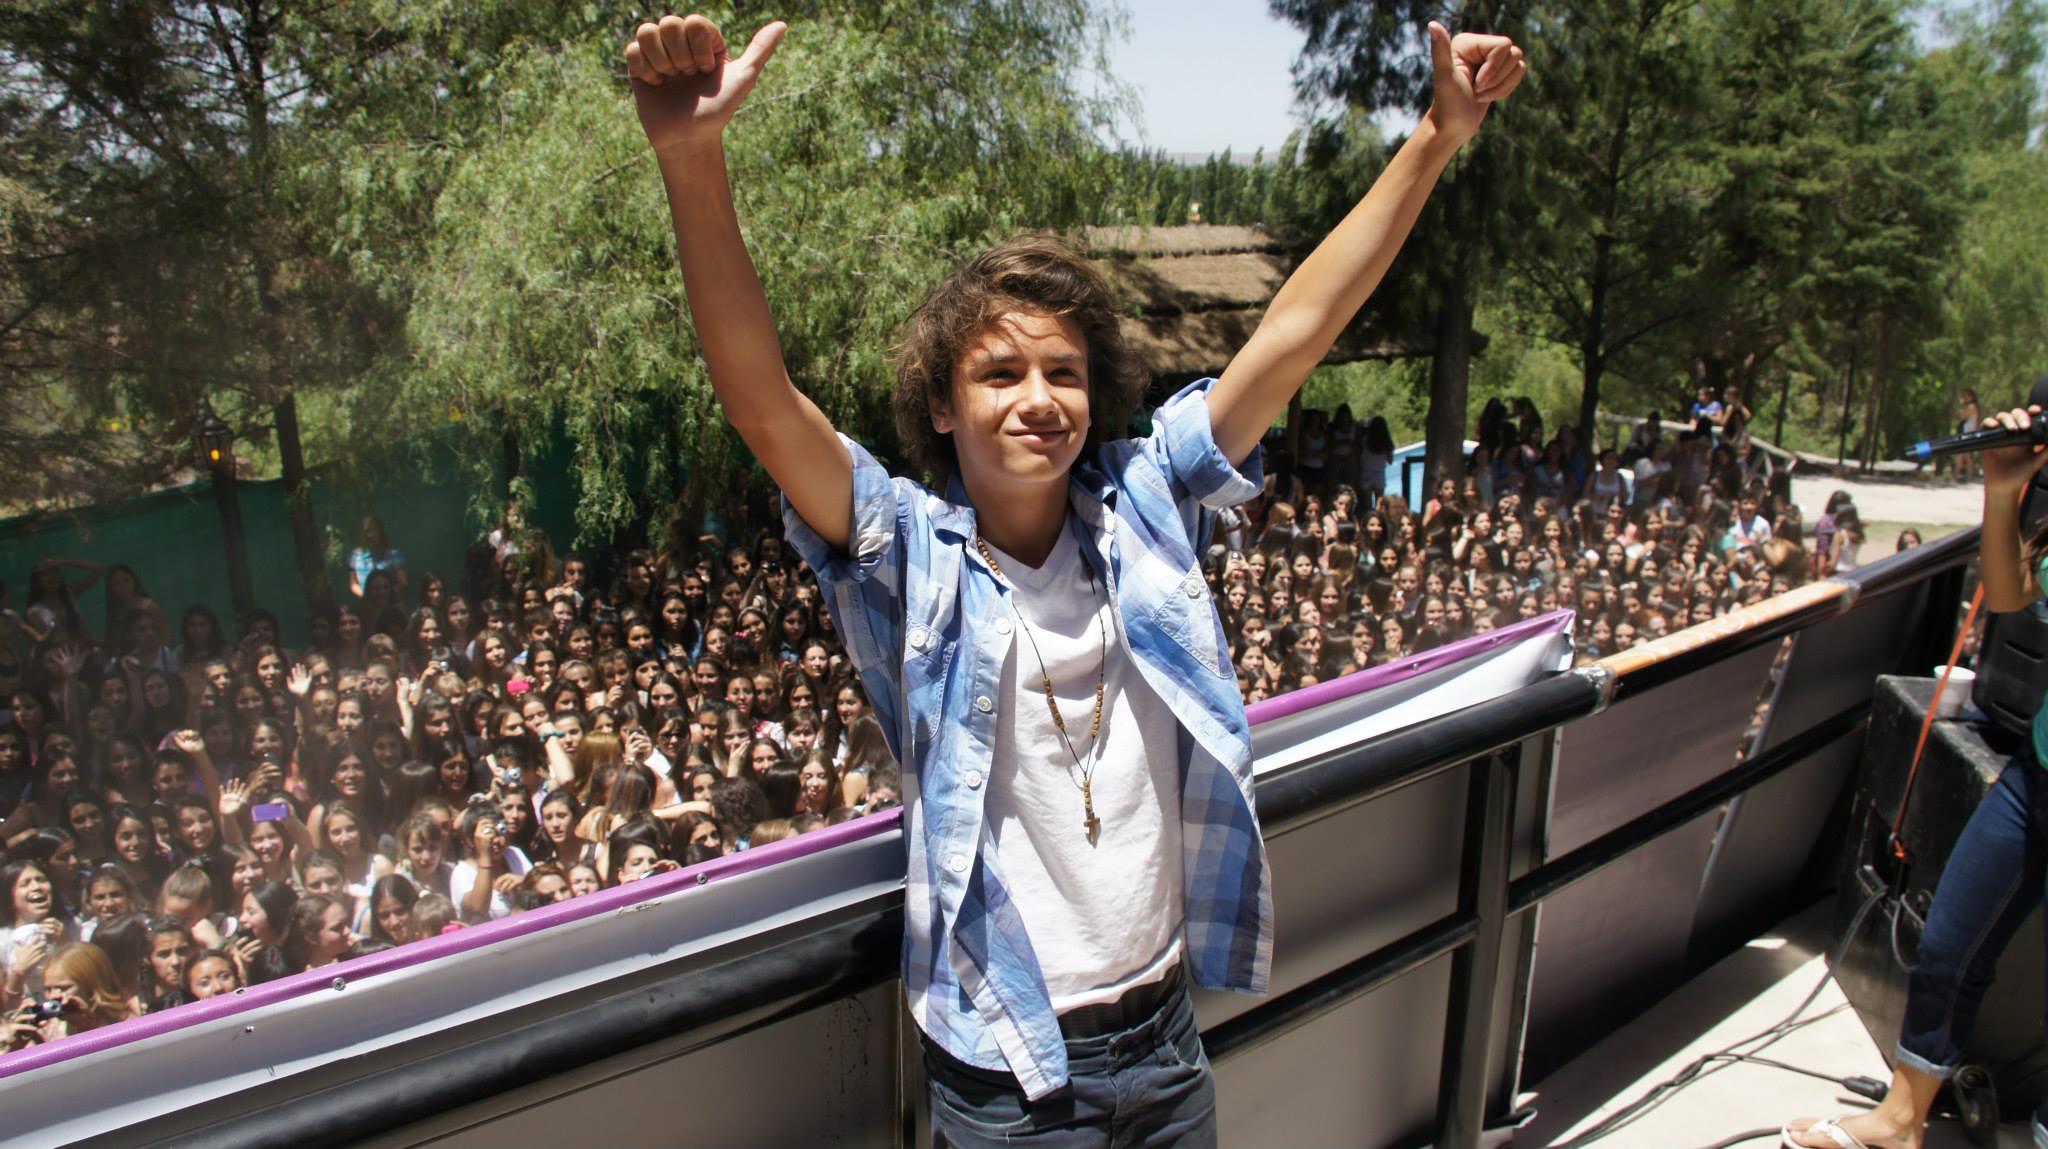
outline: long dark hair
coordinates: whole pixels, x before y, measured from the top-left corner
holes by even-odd
[[[2048,558],[2048,515],[2043,515],[2023,536],[2023,556],[2025,575],[2037,575],[2044,558]],[[1841,525],[1845,519],[1861,530],[1861,522],[1855,518],[1853,506],[1837,514],[1838,530],[1843,529]],[[2037,586],[2037,590],[2048,593],[2048,586]]]
[[[607,847],[607,867],[605,878],[608,887],[620,884],[620,870],[632,845],[645,845],[653,849],[659,858],[669,857],[666,836],[652,817],[642,816],[630,820],[611,834]]]
[[[1384,417],[1375,415],[1367,425],[1364,432],[1364,447],[1373,454],[1391,457],[1396,449],[1388,423]]]
[[[300,898],[290,887],[279,882],[266,880],[255,883],[249,890],[248,896],[253,897],[264,916],[266,927],[274,936],[284,937],[292,924],[293,910]],[[237,905],[234,909],[238,916],[241,908]]]
[[[291,910],[283,947],[288,966],[295,971],[307,968],[312,934],[320,929],[321,921],[328,909],[341,903],[324,895],[308,894],[298,899]]]
[[[27,923],[17,922],[14,917],[14,888],[25,872],[32,869],[43,874],[51,886],[51,914],[60,919],[69,919],[72,915],[49,865],[44,861],[29,856],[7,862],[0,870],[0,927],[11,927]]]
[[[376,908],[378,903],[387,898],[394,900],[409,914],[420,895],[419,886],[402,874],[392,873],[377,880],[371,889],[369,899],[371,936],[379,940],[395,944],[396,940],[386,933],[379,922]]]
[[[152,1012],[185,1003],[185,991],[183,985],[166,985],[158,981],[153,968],[146,958],[158,937],[174,934],[183,936],[191,950],[196,953],[198,945],[186,923],[174,917],[150,918],[139,981],[140,994]]]

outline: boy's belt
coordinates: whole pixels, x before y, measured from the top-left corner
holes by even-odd
[[[1060,1028],[1065,1039],[1091,1038],[1132,1029],[1156,1015],[1161,1007],[1184,983],[1184,964],[1178,962],[1166,976],[1156,981],[1133,987],[1115,1001],[1078,1007],[1059,1016]]]

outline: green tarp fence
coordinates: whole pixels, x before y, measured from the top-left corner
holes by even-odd
[[[104,505],[0,520],[0,577],[8,586],[8,606],[24,606],[29,568],[48,555],[130,565],[174,625],[188,604],[208,603],[231,629],[233,616],[219,513],[210,483],[203,482]],[[354,545],[363,514],[380,515],[394,545],[404,552],[414,588],[429,569],[443,574],[453,590],[460,587],[465,547],[483,532],[468,512],[479,483],[446,443],[414,444],[369,475],[319,467],[308,476],[314,517],[327,551],[329,576],[337,602],[347,594],[346,553]],[[238,489],[256,605],[277,614],[288,643],[303,642],[310,615],[300,588],[282,481],[240,481]],[[576,488],[566,466],[567,450],[559,447],[524,468],[538,495],[534,522],[560,545],[572,537]],[[79,598],[84,617],[96,637],[105,635],[105,604],[101,588],[96,585]]]

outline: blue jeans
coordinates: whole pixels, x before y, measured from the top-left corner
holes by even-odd
[[[1129,1029],[1101,1036],[1067,1039],[1070,1079],[1065,1087],[1035,1102],[1027,1100],[1014,1075],[968,1066],[927,1040],[924,1048],[934,1149],[991,1149],[998,1146],[1028,1146],[1046,1149],[1123,1149],[1175,1146],[1185,1149],[1213,1149],[1217,1144],[1214,1079],[1194,1019],[1190,992],[1184,985],[1165,999],[1154,1016]]]
[[[1959,1067],[1983,998],[1993,979],[1997,960],[2027,915],[2042,903],[2048,868],[2048,776],[2028,748],[2013,757],[1974,811],[1948,859],[1934,897],[1909,981],[1905,1015],[1895,1060],[1908,1067],[1946,1080]]]

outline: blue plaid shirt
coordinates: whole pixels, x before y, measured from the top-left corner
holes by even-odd
[[[907,857],[904,977],[908,1005],[920,1028],[950,1054],[977,1067],[1014,1072],[1029,1097],[1039,1098],[1065,1085],[1069,1073],[1064,1044],[1042,973],[1016,906],[983,857],[984,783],[991,773],[1001,675],[1014,635],[974,621],[1006,617],[1006,592],[973,547],[975,515],[956,479],[944,499],[908,479],[892,478],[867,452],[847,439],[854,464],[851,554],[827,544],[784,502],[787,536],[821,580],[847,647],[903,771]],[[1149,437],[1105,443],[1070,475],[1074,509],[1093,530],[1081,532],[1086,558],[1106,574],[1126,648],[1145,679],[1178,719],[1185,892],[1183,939],[1192,978],[1203,987],[1265,993],[1270,979],[1273,927],[1270,875],[1254,807],[1251,738],[1223,630],[1198,562],[1214,510],[1244,502],[1259,491],[1263,473],[1256,449],[1240,472],[1213,442],[1204,379],[1181,391],[1159,410]]]

